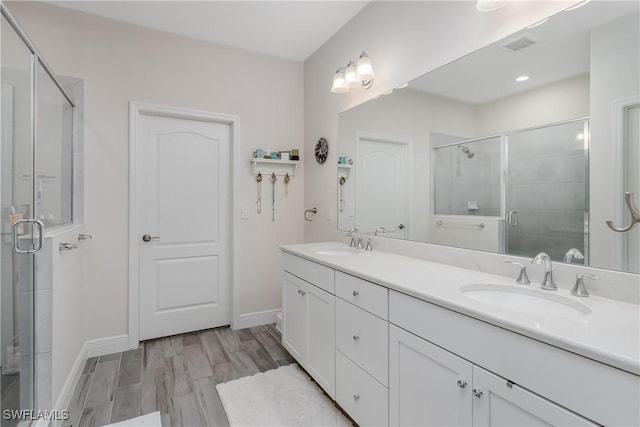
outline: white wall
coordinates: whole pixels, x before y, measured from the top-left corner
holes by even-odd
[[[276,222],[272,224],[270,215],[255,213],[256,184],[248,162],[252,151],[260,146],[274,149],[301,148],[303,133],[303,71],[300,63],[190,39],[72,11],[37,2],[11,2],[7,5],[56,73],[83,79],[85,94],[85,183],[87,232],[94,236],[92,244],[87,245],[84,264],[85,274],[81,308],[86,340],[127,334],[128,298],[128,101],[134,101],[230,114],[240,116],[240,160],[239,205],[235,209],[239,223],[238,234],[239,271],[235,283],[240,289],[240,314],[281,308],[281,277],[278,245],[302,241],[302,202],[304,167],[299,167],[298,174],[290,181],[288,199],[278,199]],[[251,219],[240,221],[240,206],[250,207]],[[184,212],[189,216],[195,216],[195,212]]]
[[[305,111],[305,158],[312,159],[314,143],[321,137],[326,137],[330,143],[329,160],[321,166],[310,159],[305,169],[305,208],[318,207],[320,212],[312,222],[305,222],[305,241],[318,241],[330,239],[336,229],[336,221],[326,219],[326,208],[335,208],[337,201],[335,182],[337,171],[338,114],[347,109],[510,34],[567,7],[577,1],[531,2],[512,2],[502,9],[491,13],[478,13],[474,1],[429,1],[425,2],[372,2],[304,63]],[[361,50],[366,50],[373,63],[376,79],[371,90],[356,89],[346,94],[334,94],[329,91],[331,80],[336,68],[357,57]]]

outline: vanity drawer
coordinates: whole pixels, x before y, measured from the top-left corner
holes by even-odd
[[[335,289],[334,270],[330,268],[294,255],[282,251],[283,269],[288,272],[330,293],[335,295]]]
[[[388,416],[388,389],[382,385],[341,353],[337,350],[336,355],[336,402],[361,426],[385,426],[389,425]]]
[[[358,278],[338,271],[335,274],[336,291],[336,295],[345,300],[383,319],[388,320],[388,289],[378,285]]]
[[[388,387],[388,323],[381,319],[337,297],[336,302],[336,348],[384,385]]]

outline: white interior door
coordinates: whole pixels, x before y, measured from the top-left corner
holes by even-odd
[[[380,235],[388,237],[407,238],[409,204],[408,173],[407,163],[408,155],[408,142],[394,139],[360,136],[358,137],[356,167],[356,227],[363,233],[373,233],[378,227],[383,227],[385,231]]]
[[[230,274],[231,244],[230,197],[231,125],[225,124],[141,113],[136,122],[136,160],[137,228],[139,243],[139,335],[142,340],[230,324]]]

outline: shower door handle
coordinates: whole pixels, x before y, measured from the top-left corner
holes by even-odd
[[[518,225],[518,215],[517,211],[513,210],[508,213],[507,224],[512,227],[517,227]]]
[[[14,251],[19,254],[33,254],[38,252],[43,248],[44,230],[44,226],[41,221],[33,219],[24,219],[16,221],[13,225]],[[31,223],[31,243],[32,249],[22,250],[19,244],[19,229],[24,228],[23,226]],[[35,239],[36,235],[36,228],[37,230],[37,240]]]

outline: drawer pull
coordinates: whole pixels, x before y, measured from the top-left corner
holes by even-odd
[[[354,401],[358,401],[360,398],[359,394],[355,394],[354,397],[353,395]]]
[[[473,395],[478,398],[482,397],[483,393],[482,390],[478,389],[473,389]]]
[[[354,341],[360,340],[358,339],[360,338],[358,334],[354,334],[352,338],[353,338]]]
[[[457,384],[460,388],[464,389],[467,385],[467,382],[463,380],[457,380]]]
[[[303,296],[306,295],[306,292],[302,290],[298,290],[298,294]]]
[[[353,296],[355,297],[359,296],[359,292],[354,290],[353,292]]]

